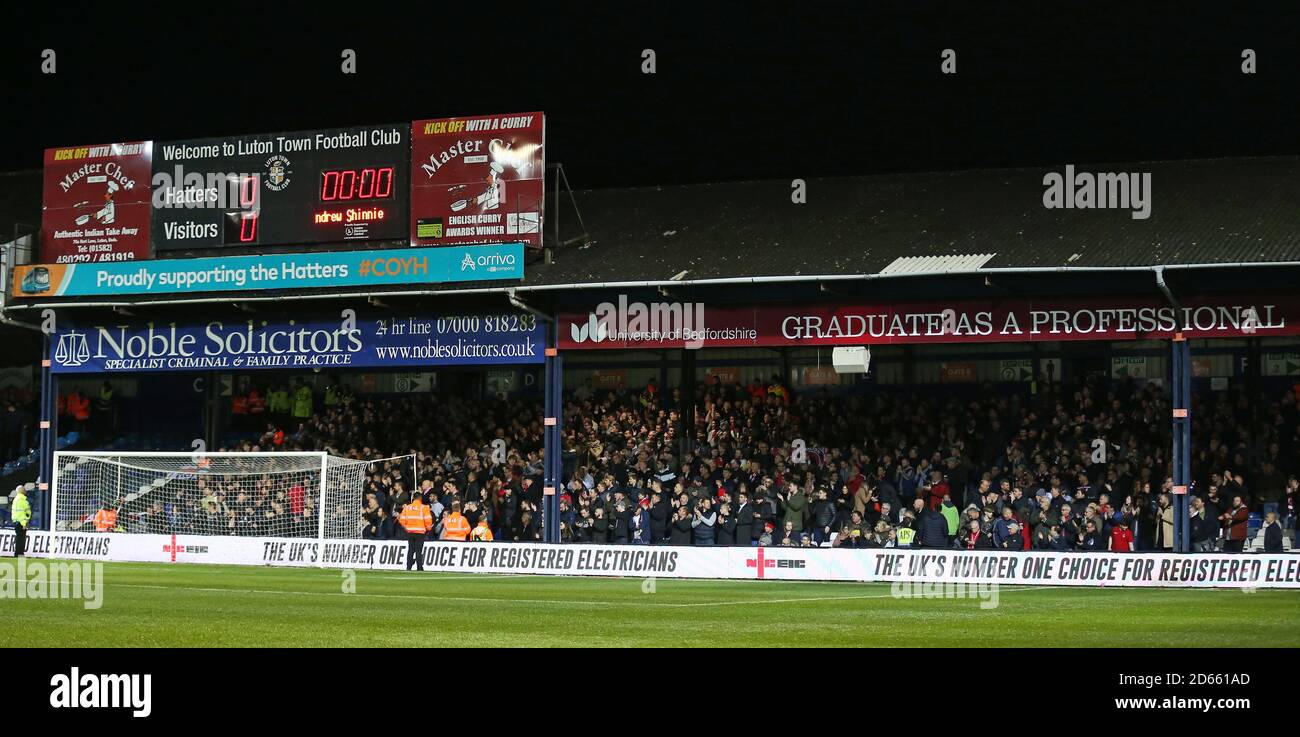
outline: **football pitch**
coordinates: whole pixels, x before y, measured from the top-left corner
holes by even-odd
[[[422,645],[447,647],[762,646],[1006,646],[1083,647],[1110,646],[1222,646],[1275,647],[1300,645],[1300,592],[1001,586],[993,598],[895,598],[889,584],[567,577],[316,569],[105,563],[101,607],[92,610],[76,599],[0,599],[7,625],[0,629],[0,646],[9,647],[318,647],[410,647],[414,633]]]

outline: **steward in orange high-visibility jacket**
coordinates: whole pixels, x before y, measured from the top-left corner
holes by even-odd
[[[478,520],[477,524],[473,529],[471,535],[471,540],[478,542],[489,542],[495,540],[487,521],[486,514]]]
[[[446,517],[443,523],[442,539],[454,541],[466,541],[471,533],[471,527],[467,519],[463,516],[459,502],[453,502],[451,511]]]
[[[95,530],[98,532],[115,532],[117,525],[117,512],[106,503],[101,509],[96,512],[93,519]]]
[[[424,503],[423,498],[417,494],[411,501],[403,507],[398,521],[401,527],[406,531],[408,540],[407,567],[408,572],[414,566],[423,572],[423,547],[426,534],[434,527],[430,507]]]

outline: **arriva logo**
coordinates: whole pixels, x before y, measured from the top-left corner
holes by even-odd
[[[607,302],[599,304],[583,324],[574,323],[570,324],[571,338],[576,343],[592,342],[597,343],[608,340],[618,340],[632,342],[682,342],[687,349],[697,349],[702,346],[706,335],[704,323],[704,303],[629,302],[626,295],[620,295],[617,304]]]
[[[470,253],[466,252],[460,263],[461,271],[476,271],[480,266],[490,273],[505,270],[514,270],[517,266],[517,258],[512,254],[495,253],[480,255],[476,258]]]

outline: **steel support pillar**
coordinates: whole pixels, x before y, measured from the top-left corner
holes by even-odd
[[[562,482],[563,446],[561,433],[563,381],[562,359],[557,348],[558,343],[557,322],[553,320],[548,327],[548,346],[545,351],[544,406],[544,451],[543,538],[546,543],[561,543],[559,502]]]
[[[1190,485],[1191,465],[1191,381],[1192,369],[1189,344],[1183,333],[1177,333],[1172,341],[1171,382],[1172,404],[1172,440],[1174,531],[1173,550],[1184,554],[1190,550],[1189,530],[1190,521],[1188,489]]]
[[[38,462],[37,492],[34,496],[33,527],[37,529],[53,530],[51,487],[54,468],[54,453],[57,442],[57,420],[58,378],[52,371],[53,351],[55,347],[54,338],[48,333],[43,337],[44,355],[41,365],[40,416],[38,436],[39,457]]]

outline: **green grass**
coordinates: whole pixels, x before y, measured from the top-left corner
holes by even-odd
[[[427,646],[1003,646],[1220,646],[1227,631],[1237,646],[1300,646],[1300,592],[1228,590],[1002,587],[997,609],[982,610],[977,599],[893,599],[889,584],[656,579],[653,593],[643,593],[643,579],[514,576],[356,571],[355,593],[343,593],[344,574],[337,570],[114,563],[106,564],[102,608],[88,611],[79,600],[0,600],[0,612],[10,624],[0,629],[0,647],[283,646],[410,646],[413,640]]]

